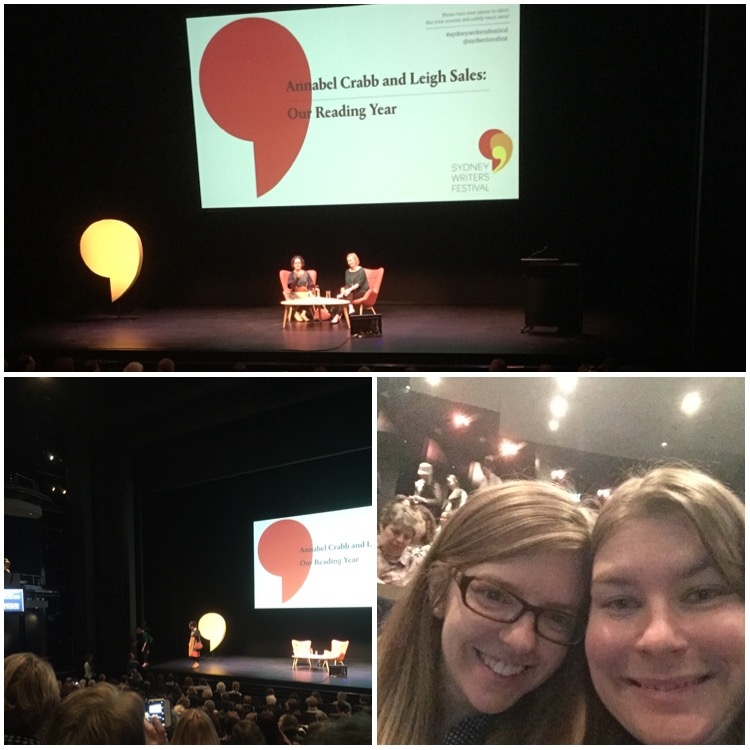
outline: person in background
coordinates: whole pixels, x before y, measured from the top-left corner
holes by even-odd
[[[593,686],[587,744],[744,744],[745,534],[744,505],[727,487],[693,468],[662,466],[630,479],[615,489],[598,515],[591,537],[594,551],[590,612],[586,636],[586,652]]]
[[[52,666],[44,659],[32,653],[24,652],[8,655],[4,661],[4,744],[38,744],[39,738],[54,709],[59,705],[61,698],[60,686]]]
[[[414,539],[420,524],[424,523],[415,510],[396,499],[383,511],[377,541],[377,572],[378,582],[399,586],[403,586],[414,573],[420,561],[407,551]]]
[[[458,478],[455,474],[450,474],[446,479],[449,494],[443,512],[457,510],[464,505],[468,497],[467,492],[461,488]]]
[[[480,464],[482,475],[482,479],[480,479],[477,488],[482,489],[502,483],[502,480],[496,475],[494,470],[495,466],[494,456],[489,455],[484,457]]]
[[[414,492],[412,499],[412,503],[423,505],[431,511],[436,521],[439,521],[443,509],[444,499],[444,492],[442,486],[434,478],[433,466],[427,462],[423,462],[419,464],[417,472],[419,478],[415,481],[414,488]]]
[[[101,682],[90,688],[72,693],[51,713],[50,719],[41,735],[41,744],[108,745],[147,744],[167,744],[166,730],[156,716],[149,721],[144,720],[145,708],[142,698],[134,691],[120,688],[107,682]]]
[[[191,668],[195,669],[199,668],[200,653],[203,647],[201,635],[196,622],[191,620],[189,624],[190,631],[189,648],[188,647],[189,655],[195,660]]]

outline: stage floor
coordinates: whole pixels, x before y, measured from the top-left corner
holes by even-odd
[[[6,329],[6,356],[13,371],[15,355],[29,352],[39,363],[37,370],[54,370],[53,363],[60,356],[73,357],[79,370],[87,359],[100,360],[104,371],[120,371],[126,362],[142,361],[147,371],[153,371],[160,357],[172,357],[179,371],[230,371],[240,362],[253,371],[313,370],[317,368],[358,370],[361,366],[381,371],[408,367],[420,370],[486,370],[493,358],[502,358],[510,367],[535,369],[544,364],[558,370],[576,370],[586,362],[596,366],[613,359],[616,369],[669,371],[687,369],[677,349],[678,336],[655,338],[655,333],[636,329],[631,323],[601,314],[584,314],[582,334],[566,336],[553,329],[536,328],[523,334],[524,311],[517,308],[377,305],[382,319],[382,336],[353,336],[344,323],[292,323],[282,330],[283,307],[163,309],[143,311],[127,316],[91,316],[58,320]]]
[[[308,668],[306,662],[299,662],[297,669],[292,668],[291,658],[246,657],[241,656],[209,657],[203,656],[200,662],[200,668],[193,670],[191,666],[191,660],[184,658],[151,665],[150,669],[155,672],[172,673],[181,681],[188,673],[194,678],[205,677],[210,680],[237,680],[244,684],[249,684],[259,687],[272,687],[287,690],[294,688],[309,690],[343,691],[364,694],[370,694],[372,690],[372,664],[363,662],[346,661],[348,677],[330,677],[326,669],[319,667],[313,662],[313,668]]]

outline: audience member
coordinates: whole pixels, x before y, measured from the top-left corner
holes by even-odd
[[[598,516],[592,534],[594,553],[590,611],[586,636],[586,653],[595,692],[590,696],[588,744],[681,744],[744,744],[745,681],[744,676],[745,607],[745,510],[742,501],[718,481],[692,468],[662,466],[626,481],[614,490]]]
[[[226,744],[237,745],[253,745],[266,744],[264,735],[257,723],[254,721],[243,720],[234,724]]]
[[[6,656],[4,662],[4,744],[36,744],[48,719],[61,700],[59,683],[50,663],[33,653],[23,652]]]
[[[480,464],[482,476],[477,485],[478,490],[501,484],[502,480],[496,475],[494,470],[495,466],[494,456],[489,455],[484,457]]]
[[[414,557],[421,560],[427,552],[437,532],[437,526],[434,517],[429,509],[421,505],[417,505],[412,509],[420,516],[420,522],[416,528],[415,534],[411,544],[408,548],[409,553]]]
[[[219,737],[213,722],[206,712],[199,708],[190,708],[183,712],[176,725],[170,744],[219,744]]]
[[[304,730],[301,729],[299,720],[294,714],[286,713],[280,716],[278,723],[279,729],[284,736],[288,740],[290,744],[300,744],[304,737]]]
[[[388,505],[382,514],[377,541],[377,572],[378,582],[401,586],[405,585],[414,572],[419,563],[418,559],[409,554],[407,547],[413,543],[417,529],[422,521],[416,510],[405,506],[397,500]]]
[[[473,496],[440,531],[425,558],[385,622],[378,643],[378,741],[382,744],[580,744],[585,713],[583,638],[587,605],[586,589],[590,566],[590,534],[587,520],[563,490],[539,481],[516,481],[489,488]]]
[[[173,360],[169,358],[163,358],[158,361],[156,368],[157,372],[176,372],[175,364]]]
[[[414,485],[414,493],[412,497],[413,501],[426,506],[432,513],[436,521],[439,520],[443,508],[444,498],[444,493],[442,487],[434,478],[433,467],[430,463],[426,462],[420,463],[417,471],[418,477]]]
[[[265,739],[265,744],[291,744],[286,736],[280,730],[278,724],[278,720],[274,714],[268,710],[263,710],[258,715],[256,721]]]
[[[357,714],[343,717],[336,721],[318,725],[322,728],[315,734],[315,744],[325,744],[345,746],[362,744],[367,745],[372,745],[372,724],[370,715],[362,712]]]
[[[310,695],[309,697],[305,699],[306,709],[302,714],[301,718],[301,722],[308,725],[316,721],[324,721],[328,718],[327,714],[318,707],[318,702],[316,698]]]
[[[73,693],[63,700],[52,714],[41,737],[42,744],[108,745],[113,744],[144,744],[147,737],[162,744],[166,743],[166,732],[157,718],[151,722],[144,722],[144,702],[133,690],[121,689],[109,683],[101,682],[91,688]]]
[[[443,513],[457,510],[464,505],[467,500],[468,496],[467,492],[461,488],[458,478],[455,474],[451,474],[446,478],[446,482],[449,492],[446,504],[443,510]]]
[[[139,372],[139,373],[144,371],[144,367],[142,363],[136,361],[132,361],[123,367],[123,372]]]

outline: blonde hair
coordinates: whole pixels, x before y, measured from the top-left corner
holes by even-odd
[[[441,640],[442,622],[432,612],[443,601],[452,580],[452,571],[487,562],[506,560],[522,554],[551,550],[580,552],[587,573],[590,565],[589,527],[585,518],[564,491],[546,483],[534,481],[516,481],[493,486],[475,494],[445,523],[413,579],[388,616],[378,643],[378,744],[437,744],[441,738],[435,736],[436,719],[443,710],[444,687],[441,683]],[[584,661],[583,646],[570,647],[562,666],[548,682],[525,697],[510,710],[502,732],[492,736],[491,742],[534,744],[565,744],[581,741],[584,707],[580,676]]]
[[[48,661],[30,652],[23,652],[7,656],[4,660],[4,711],[5,733],[37,738],[41,727],[48,718],[50,713],[60,702],[60,687],[53,669]]]
[[[356,253],[352,252],[351,252],[347,254],[346,258],[352,257],[355,259],[356,265],[360,266],[360,261],[359,257]]]
[[[712,563],[731,588],[744,602],[745,580],[745,508],[739,498],[720,482],[695,468],[683,466],[659,466],[644,470],[638,475],[630,477],[616,488],[599,514],[592,532],[593,555],[626,521],[677,516],[687,521],[697,533]],[[593,686],[589,685],[589,716],[586,737],[587,744],[633,744],[638,741],[614,719],[594,691]],[[738,707],[738,716],[720,742],[728,744],[744,744],[744,707]]]

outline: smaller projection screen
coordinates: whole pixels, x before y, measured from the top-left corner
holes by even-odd
[[[373,531],[375,524],[372,506],[254,522],[254,584],[256,609],[372,607],[375,589],[375,544]]]
[[[187,25],[201,199],[203,208],[361,204],[518,199],[520,11],[518,5],[368,5],[189,19]]]
[[[24,593],[23,589],[6,589],[4,591],[4,612],[18,612],[20,613],[25,611]]]

